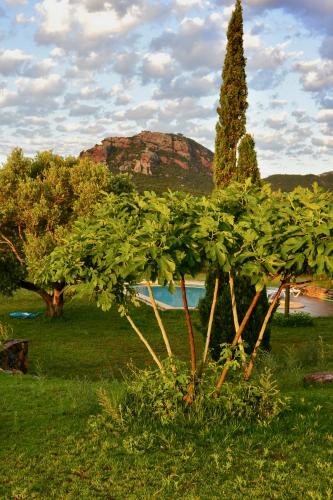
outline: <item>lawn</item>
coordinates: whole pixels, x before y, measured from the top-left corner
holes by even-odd
[[[54,321],[42,317],[32,320],[9,320],[9,311],[24,309],[30,311],[42,309],[43,305],[31,294],[21,292],[11,299],[2,299],[0,306],[0,319],[13,327],[15,337],[29,339],[29,374],[25,376],[0,375],[0,498],[30,499],[63,498],[69,499],[118,498],[183,498],[187,499],[294,498],[330,499],[333,494],[333,482],[331,473],[333,454],[333,387],[304,387],[302,381],[304,373],[321,369],[333,369],[333,318],[317,318],[313,327],[298,329],[273,327],[272,338],[272,354],[262,361],[272,368],[284,395],[290,396],[289,410],[269,426],[234,421],[213,428],[192,424],[159,426],[136,420],[126,432],[102,426],[96,392],[101,387],[120,397],[123,390],[122,377],[129,361],[140,367],[146,366],[150,359],[127,323],[114,312],[104,313],[87,301],[75,299],[66,304],[65,317]],[[177,310],[162,314],[176,354],[185,360],[187,355],[184,315]],[[152,310],[144,305],[135,312],[138,324],[159,353],[164,353]],[[196,332],[198,346],[202,345],[201,335]]]

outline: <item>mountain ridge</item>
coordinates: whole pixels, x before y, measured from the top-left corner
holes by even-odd
[[[188,191],[194,194],[210,194],[214,188],[213,179],[213,152],[199,143],[181,134],[144,131],[130,137],[107,137],[91,148],[80,153],[80,158],[89,158],[95,161],[107,164],[113,173],[130,173],[139,191],[150,190],[161,192],[167,189]],[[315,182],[324,189],[333,190],[333,172],[329,171],[319,175],[311,174],[304,175],[290,174],[276,174],[262,179],[271,184],[273,190],[291,191],[297,186],[310,187]]]

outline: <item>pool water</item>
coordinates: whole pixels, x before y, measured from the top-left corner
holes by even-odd
[[[154,297],[156,301],[166,305],[173,308],[179,308],[183,307],[183,303],[181,289],[178,285],[176,288],[176,292],[172,293],[165,287],[154,285],[152,287]],[[197,308],[199,301],[205,294],[205,286],[186,286],[186,292],[188,304],[189,308]],[[147,286],[139,285],[136,287],[139,294],[143,295],[149,299],[149,294]]]
[[[160,303],[161,305],[165,305],[171,308],[183,308],[183,303],[181,289],[178,285],[176,288],[176,291],[173,293],[170,292],[167,287],[157,285],[153,285],[152,288],[154,297],[157,303]],[[191,285],[186,286],[187,299],[189,308],[194,308],[198,307],[199,301],[201,298],[205,296],[205,287],[199,285],[195,286]],[[149,294],[147,286],[141,285],[137,285],[136,288],[138,293],[149,299]],[[271,300],[277,291],[277,288],[270,287],[272,288],[267,288],[267,295]]]

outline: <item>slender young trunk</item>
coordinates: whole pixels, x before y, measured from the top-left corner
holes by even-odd
[[[185,312],[187,328],[188,329],[189,339],[191,358],[191,370],[193,383],[195,379],[196,367],[196,358],[195,343],[193,329],[189,310],[187,301],[185,281],[184,277],[182,277],[180,282],[181,286],[183,302]]]
[[[245,380],[249,380],[253,370],[255,360],[260,346],[269,321],[275,308],[285,284],[286,283],[282,282],[268,310],[264,320],[263,324],[259,333],[258,339],[253,350],[249,364],[245,371],[244,378]]]
[[[217,301],[218,292],[219,286],[219,280],[218,276],[215,280],[215,285],[212,303],[211,306],[209,321],[207,331],[206,341],[201,364],[199,377],[200,375],[200,378],[203,374],[205,370],[209,348],[211,338],[212,328],[214,317]]]
[[[237,344],[240,337],[243,332],[248,321],[261,295],[262,291],[258,291],[255,295],[247,311],[237,332],[230,347],[235,347]],[[222,386],[225,380],[229,370],[228,363],[231,359],[229,358],[225,363],[219,378],[216,385],[215,390],[212,397],[218,397]]]
[[[235,329],[235,335],[239,329],[239,322],[237,308],[236,300],[234,283],[234,279],[231,273],[229,271],[229,284],[231,297],[232,307],[233,317]],[[238,340],[238,343],[241,355],[243,365],[246,361],[246,357],[245,354],[243,341],[241,335]]]
[[[135,324],[131,317],[128,315],[126,315],[126,318],[129,322],[133,329],[140,339],[144,344],[151,355],[156,364],[161,372],[162,373],[164,373],[164,369],[161,363],[156,354],[152,348],[149,343],[139,329]]]
[[[285,317],[289,318],[290,308],[290,285],[285,287],[285,296],[284,313]]]
[[[155,299],[153,295],[152,286],[151,288],[151,284],[148,280],[147,285],[147,286],[150,298],[154,311],[157,322],[161,331],[162,336],[165,344],[168,355],[170,359],[173,357],[172,352],[167,334],[164,327],[161,317],[159,313]]]

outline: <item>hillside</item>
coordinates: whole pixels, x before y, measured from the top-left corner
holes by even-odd
[[[150,190],[161,192],[168,189],[185,191],[195,194],[208,194],[212,192],[213,188],[212,166],[214,154],[208,149],[191,139],[185,137],[181,134],[173,134],[144,131],[132,137],[113,137],[105,138],[102,142],[87,150],[80,153],[81,158],[90,158],[97,162],[107,163],[113,173],[129,172],[132,176],[133,180],[139,191]],[[264,181],[269,182],[274,190],[292,191],[296,186],[311,187],[315,181],[326,190],[333,190],[333,171],[317,175],[312,174],[304,175],[287,175],[279,174],[266,177]]]
[[[191,139],[187,138],[180,134],[172,134],[144,131],[132,137],[111,137],[104,139],[101,143],[86,151],[79,153],[82,158],[88,157],[97,162],[102,162],[108,164],[112,172],[118,173],[127,172],[132,174],[134,183],[140,191],[152,189],[158,192],[164,191],[169,188],[173,190],[182,190],[197,194],[207,194],[213,190],[212,170],[213,152]]]
[[[295,187],[299,186],[306,187],[311,187],[315,181],[320,186],[327,190],[332,191],[333,189],[333,172],[327,172],[322,174],[316,175],[312,174],[304,175],[287,175],[279,174],[270,176],[264,179],[266,182],[270,183],[273,189],[276,190],[280,189],[287,192],[292,191]]]

